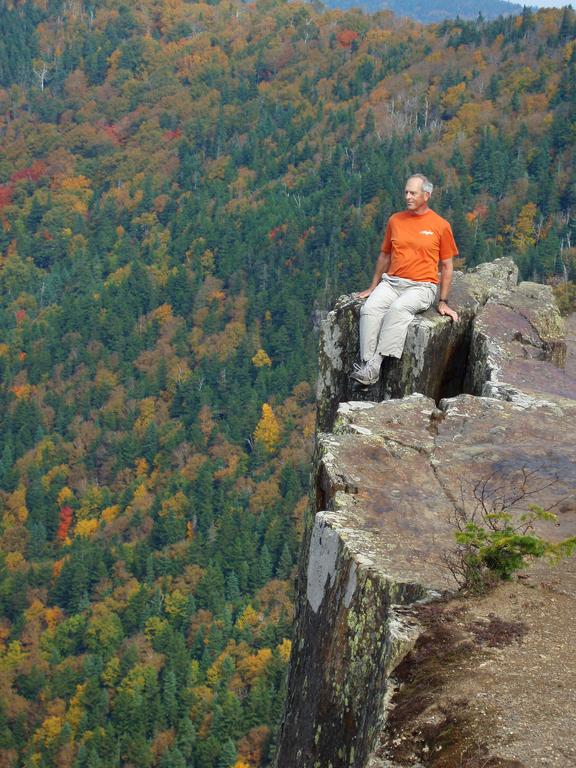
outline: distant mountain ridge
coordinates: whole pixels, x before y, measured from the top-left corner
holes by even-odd
[[[476,19],[479,15],[488,20],[503,16],[516,15],[522,12],[523,5],[502,0],[421,0],[415,3],[407,3],[401,0],[326,0],[325,4],[331,8],[346,9],[356,7],[370,13],[388,10],[399,16],[409,17],[424,24],[438,23],[447,19],[459,18],[466,20]]]

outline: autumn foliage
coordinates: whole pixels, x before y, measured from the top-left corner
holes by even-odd
[[[73,519],[73,512],[72,508],[68,506],[65,506],[61,508],[59,515],[59,524],[56,536],[58,541],[62,542],[66,541]]]
[[[281,432],[280,425],[271,406],[267,403],[262,404],[262,416],[256,427],[254,434],[255,442],[263,446],[267,452],[273,452],[276,448],[280,440]]]
[[[574,146],[576,62],[574,11],[546,9],[490,22],[449,21],[427,27],[383,13],[325,11],[297,2],[207,3],[103,0],[99,2],[9,2],[0,7],[0,128],[3,156],[0,165],[0,552],[0,665],[0,765],[42,768],[181,768],[262,768],[271,765],[290,651],[292,588],[300,534],[306,527],[309,464],[313,438],[318,324],[337,297],[369,283],[386,216],[402,205],[402,177],[420,169],[436,181],[433,205],[452,222],[464,267],[511,253],[525,277],[553,282],[566,312],[575,302]]]

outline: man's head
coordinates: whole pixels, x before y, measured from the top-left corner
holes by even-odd
[[[433,190],[433,184],[422,174],[415,174],[410,176],[407,180],[405,188],[406,209],[417,214],[425,213],[428,209],[428,202]]]

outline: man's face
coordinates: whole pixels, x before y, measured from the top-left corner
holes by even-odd
[[[426,210],[428,201],[430,197],[430,193],[422,191],[422,180],[418,178],[412,178],[407,181],[405,189],[405,197],[407,210],[417,213]]]

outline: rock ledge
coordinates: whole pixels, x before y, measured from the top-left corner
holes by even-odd
[[[424,603],[455,592],[456,584],[442,562],[442,552],[453,545],[453,514],[478,502],[473,489],[481,482],[487,493],[506,493],[524,483],[530,502],[563,509],[556,534],[561,538],[576,533],[576,509],[564,503],[576,491],[576,383],[563,366],[566,353],[562,322],[547,288],[526,283],[515,287],[516,273],[509,260],[501,260],[458,278],[454,304],[463,318],[459,329],[433,312],[415,320],[403,359],[388,369],[381,385],[353,397],[346,376],[357,348],[357,301],[344,297],[328,317],[321,343],[317,449],[315,460],[315,508],[307,528],[300,571],[296,629],[288,686],[288,701],[279,741],[276,768],[361,768],[392,765],[374,753],[382,739],[391,687],[390,676],[423,632],[417,609]]]

